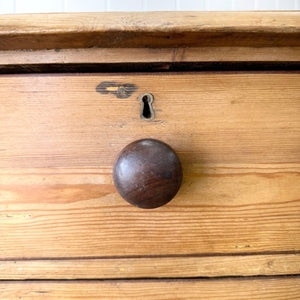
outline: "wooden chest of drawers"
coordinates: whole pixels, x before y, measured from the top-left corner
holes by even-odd
[[[299,299],[300,249],[300,77],[299,73],[300,49],[300,14],[296,12],[274,13],[216,13],[212,13],[68,14],[1,16],[0,28],[0,201],[0,299],[217,299]],[[155,138],[168,143],[177,153],[183,165],[183,183],[176,197],[165,206],[150,211],[131,206],[120,197],[113,184],[112,167],[117,154],[126,144],[142,138]],[[145,93],[153,94],[154,119],[148,121],[141,118],[140,96]]]

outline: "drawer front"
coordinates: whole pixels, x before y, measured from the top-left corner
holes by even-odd
[[[268,299],[273,300],[292,299],[297,300],[300,296],[300,292],[299,288],[300,278],[278,278],[247,280],[232,279],[186,280],[151,281],[146,280],[130,281],[90,281],[48,282],[36,281],[24,283],[12,282],[0,282],[0,294],[3,295],[3,299],[17,299],[20,297],[23,299],[91,299],[131,299],[135,300],[140,299],[150,300],[155,299],[161,300],[172,299],[184,300],[189,299],[193,300],[204,299],[212,300],[219,299],[224,299],[237,300],[250,298],[254,300]]]
[[[28,258],[90,258],[120,256],[193,255],[232,253],[292,253],[300,250],[300,179],[299,175],[300,165],[300,75],[296,73],[237,73],[150,74],[96,75],[26,75],[0,77],[0,234],[0,256],[5,259]],[[112,181],[112,165],[118,153],[126,144],[141,138],[153,138],[162,140],[174,148],[182,162],[184,175],[182,187],[176,197],[167,205],[153,210],[144,210],[130,206],[117,193]],[[154,97],[154,120],[146,121],[140,118],[141,105],[138,99],[142,93],[151,93]]]

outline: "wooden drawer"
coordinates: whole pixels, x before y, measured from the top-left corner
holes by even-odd
[[[244,71],[148,72],[29,74],[0,74],[0,279],[5,281],[0,284],[0,298],[9,299],[22,295],[25,299],[70,297],[113,298],[123,293],[129,299],[212,299],[226,295],[229,299],[253,298],[297,299],[300,295],[299,285],[300,213],[300,163],[300,73],[294,70]],[[130,142],[142,138],[155,138],[168,143],[176,151],[183,165],[183,183],[176,197],[165,206],[150,211],[130,206],[117,192],[112,181],[112,166],[119,151]],[[153,107],[155,116],[150,122],[140,118],[141,108],[139,97],[144,93],[151,93],[154,97]],[[108,281],[75,281],[78,279],[96,279]],[[24,283],[24,280],[48,280]],[[244,279],[231,278],[237,276],[249,276]],[[266,276],[254,280],[251,276]],[[0,59],[12,52],[5,52]]]
[[[299,89],[300,75],[291,73],[259,73],[234,73],[115,75],[96,74],[88,75],[55,75],[1,76],[1,84],[6,87],[0,94],[2,111],[1,126],[1,205],[4,212],[1,219],[5,233],[0,242],[1,255],[11,259],[22,257],[26,258],[97,257],[125,255],[162,255],[294,251],[299,248],[299,164],[295,163],[299,157],[300,137],[300,112]],[[117,194],[112,182],[112,165],[118,152],[127,144],[137,139],[150,137],[160,139],[170,144],[177,152],[183,164],[184,174],[183,184],[176,198],[164,207],[150,211],[131,207]],[[131,84],[136,86],[136,90],[124,100],[113,94],[100,94],[95,88],[102,82],[114,82],[120,85]],[[140,120],[140,104],[138,98],[143,92],[151,92],[154,96],[155,119],[150,121]]]

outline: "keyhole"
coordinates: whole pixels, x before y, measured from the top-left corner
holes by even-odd
[[[154,111],[152,105],[154,99],[153,95],[149,93],[144,93],[146,94],[142,94],[139,98],[141,105],[141,112],[140,117],[145,120],[152,120],[154,117]]]

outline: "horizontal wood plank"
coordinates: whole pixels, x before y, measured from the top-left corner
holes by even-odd
[[[212,47],[194,47],[190,48],[97,48],[79,49],[33,50],[29,51],[25,50],[16,50],[0,51],[0,66],[21,65],[31,64],[35,65],[44,64],[97,64],[101,63],[106,64],[127,63],[172,63],[195,62],[289,62],[295,62],[300,61],[300,47]]]
[[[112,13],[90,13],[3,15],[0,19],[0,50],[29,49],[74,48],[109,47],[163,47],[218,46],[300,46],[299,36],[300,30],[299,12],[159,12],[121,13],[116,12]]]
[[[112,169],[40,169],[27,170],[23,169],[1,170],[0,181],[1,194],[0,211],[0,256],[7,259],[61,257],[69,258],[76,257],[104,257],[130,255],[152,255],[261,252],[300,251],[299,225],[300,221],[300,186],[299,165],[253,165],[222,167],[214,165],[209,166],[184,164],[184,181],[179,193],[168,205],[151,211],[138,209],[127,204],[117,193],[112,183]]]
[[[48,75],[0,76],[0,100],[2,116],[0,120],[0,168],[38,168],[45,167],[80,168],[111,167],[117,154],[126,144],[140,138],[158,138],[170,144],[179,154],[184,163],[288,163],[299,162],[300,136],[300,73],[241,73],[209,73],[169,74],[88,75]],[[155,118],[150,123],[140,119],[140,104],[137,97],[146,92],[151,92],[154,97]],[[123,85],[130,84],[135,87],[123,100],[112,93],[100,94],[95,88],[102,82],[115,82],[121,89]]]
[[[300,273],[300,254],[279,254],[277,255],[249,255],[219,256],[189,257],[151,257],[100,259],[52,260],[29,260],[7,261],[0,261],[0,280],[56,279],[110,279],[114,278],[118,279],[135,278],[181,278],[204,277],[242,276],[267,275],[291,275]]]
[[[0,282],[0,299],[72,299],[143,299],[148,300],[186,299],[235,299],[239,300],[244,299],[298,300],[300,296],[300,278],[276,278],[264,279],[242,279],[203,280],[134,281],[94,281],[90,282],[86,281],[74,282],[46,282],[40,281],[34,282]]]

